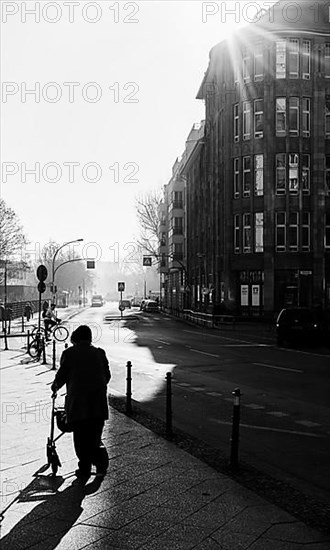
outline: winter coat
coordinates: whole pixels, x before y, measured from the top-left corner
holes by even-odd
[[[60,366],[51,389],[55,392],[65,384],[67,391],[65,407],[66,407],[67,421],[71,423],[89,419],[108,419],[107,385],[111,377],[108,360],[103,349],[95,347],[87,342],[82,342],[65,350],[62,354],[60,362]]]

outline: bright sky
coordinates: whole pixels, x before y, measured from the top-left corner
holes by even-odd
[[[187,136],[193,124],[204,118],[204,105],[195,97],[208,64],[209,49],[226,37],[237,24],[243,25],[256,14],[256,5],[263,6],[264,2],[206,2],[194,1],[86,2],[69,0],[49,2],[2,2],[2,79],[3,83],[1,127],[2,131],[2,196],[19,216],[31,243],[47,243],[51,238],[60,243],[82,237],[86,243],[97,242],[103,259],[109,259],[109,250],[117,241],[120,249],[133,240],[138,229],[134,207],[134,197],[148,190],[159,189],[168,182],[175,159],[182,154]],[[34,168],[38,162],[41,182],[36,181],[38,175],[24,172]],[[40,86],[40,99],[24,92]],[[35,21],[39,15],[24,13],[24,3],[28,11],[35,8],[40,12],[40,22]],[[251,5],[244,13],[245,4]],[[229,13],[234,7],[236,14]]]

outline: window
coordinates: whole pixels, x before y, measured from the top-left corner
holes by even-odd
[[[310,71],[311,49],[311,42],[308,40],[303,40],[302,49],[302,78],[305,79],[310,79]]]
[[[304,97],[303,99],[302,97],[302,133],[303,137],[309,137],[310,135],[310,98],[308,98]]]
[[[236,104],[234,106],[234,141],[237,142],[239,141],[239,106],[240,105]]]
[[[325,160],[325,191],[327,195],[330,195],[330,155],[326,155]]]
[[[330,100],[328,99],[326,99],[325,106],[325,136],[326,138],[330,138]]]
[[[237,215],[234,215],[234,252],[236,253],[240,253],[240,218],[239,214],[235,214]]]
[[[246,140],[250,139],[251,129],[251,102],[243,102],[243,139]]]
[[[286,154],[284,153],[280,153],[276,155],[276,194],[285,194],[286,190]]]
[[[299,132],[299,98],[295,97],[290,97],[289,100],[289,132],[291,136],[298,136]]]
[[[286,76],[286,44],[285,40],[280,40],[276,42],[276,78],[279,79],[284,79]]]
[[[175,243],[174,246],[174,254],[175,260],[183,260],[183,244],[179,243]]]
[[[247,157],[243,157],[243,197],[245,197],[250,196],[251,182],[251,158],[252,157],[248,156]]]
[[[280,98],[276,98],[276,135],[280,136],[284,136],[286,133],[286,98],[284,97],[278,97]]]
[[[259,43],[258,45],[257,43],[254,53],[254,79],[255,81],[259,81],[263,80],[263,69],[264,65],[263,60],[263,44]]]
[[[288,56],[288,60],[289,78],[298,78],[299,74],[299,41],[298,39],[291,38],[289,41]]]
[[[298,251],[298,212],[290,212],[289,215],[288,239],[288,245],[290,250],[293,251]]]
[[[303,154],[302,157],[302,163],[301,161],[302,167],[301,177],[302,189],[303,193],[307,193],[306,194],[310,193],[310,155],[308,154]]]
[[[238,198],[240,193],[240,183],[239,181],[240,177],[239,162],[239,158],[234,158],[234,198]]]
[[[173,220],[173,234],[182,235],[183,233],[183,218],[181,217],[174,217]]]
[[[257,138],[262,138],[263,136],[263,99],[258,99],[254,101],[254,137]]]
[[[328,213],[326,214],[325,215],[325,247],[326,249],[330,249],[330,214]]]
[[[183,208],[183,192],[181,191],[174,191],[172,196],[173,198],[173,208]]]
[[[301,245],[302,251],[309,251],[310,249],[310,213],[308,212],[303,212],[302,215],[302,224],[301,241]]]
[[[250,51],[245,47],[243,51],[243,81],[248,83],[251,79],[251,60]]]
[[[258,196],[262,196],[263,194],[263,154],[259,154],[254,156],[254,194]]]
[[[251,253],[251,215],[252,214],[247,213],[243,214],[243,253]]]
[[[284,212],[276,212],[275,216],[276,234],[276,251],[281,252],[281,251],[285,251],[286,247],[286,213]]]
[[[325,46],[324,65],[325,78],[330,78],[330,43],[326,43]]]
[[[294,153],[289,153],[289,191],[292,193],[297,193],[298,191],[299,184],[298,171],[299,165],[298,158],[298,154]]]
[[[256,253],[261,252],[263,252],[264,249],[263,244],[263,212],[258,212],[256,213],[255,214],[255,251]]]

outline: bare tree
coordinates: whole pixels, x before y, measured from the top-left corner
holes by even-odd
[[[17,214],[12,209],[8,207],[3,199],[0,199],[0,258],[4,260],[14,259],[13,258],[26,243],[26,238],[25,236]]]
[[[152,191],[136,198],[136,207],[137,215],[140,227],[140,234],[137,242],[140,247],[147,252],[155,256],[158,256],[158,238],[159,216],[158,210],[162,197],[161,191]]]

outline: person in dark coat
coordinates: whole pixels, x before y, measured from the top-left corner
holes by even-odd
[[[67,391],[65,406],[67,417],[67,421],[73,429],[73,438],[75,451],[79,461],[76,473],[77,477],[90,476],[92,464],[96,466],[96,473],[104,476],[108,463],[108,459],[105,447],[101,443],[101,439],[105,421],[108,417],[107,385],[111,377],[108,360],[103,349],[92,346],[92,331],[87,325],[81,325],[71,335],[72,346],[66,349],[62,354],[60,361],[60,367],[51,388],[54,394],[65,384]]]

